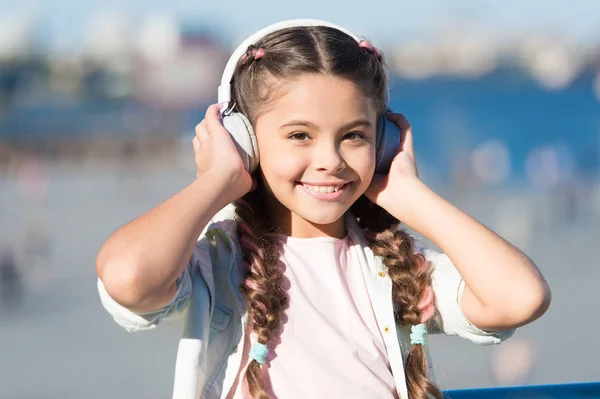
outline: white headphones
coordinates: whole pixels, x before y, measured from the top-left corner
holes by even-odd
[[[246,52],[249,46],[254,44],[269,34],[282,29],[293,27],[324,26],[336,29],[349,35],[359,43],[361,39],[342,27],[326,21],[311,19],[293,19],[276,23],[266,27],[253,34],[244,40],[233,53],[227,63],[222,76],[221,83],[218,89],[218,102],[222,104],[223,120],[223,126],[228,130],[235,142],[246,169],[250,174],[258,168],[259,158],[257,140],[252,125],[246,116],[236,111],[234,106],[228,112],[231,100],[231,83],[238,61]],[[383,115],[380,115],[377,126],[376,151],[376,166],[375,173],[382,174],[387,174],[392,161],[396,154],[400,145],[400,132],[397,126]]]

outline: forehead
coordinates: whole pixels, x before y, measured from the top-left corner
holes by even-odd
[[[349,80],[322,74],[304,74],[296,79],[278,84],[278,92],[271,103],[258,117],[257,124],[262,120],[277,120],[296,119],[309,120],[319,125],[319,123],[328,124],[339,122],[343,124],[348,123],[349,118],[355,119],[360,118],[369,119],[377,117],[373,101],[369,98],[354,84]]]

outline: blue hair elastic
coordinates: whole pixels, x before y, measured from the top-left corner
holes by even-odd
[[[254,343],[252,346],[249,354],[252,359],[257,361],[258,363],[263,364],[265,363],[265,360],[268,353],[268,349],[266,345],[259,343]]]
[[[425,345],[426,340],[425,339],[427,331],[426,326],[425,324],[419,324],[411,327],[411,332],[410,337],[412,346],[413,345]]]

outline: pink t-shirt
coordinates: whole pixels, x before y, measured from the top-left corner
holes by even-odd
[[[329,237],[307,238],[287,237],[283,249],[282,260],[286,266],[285,275],[288,281],[289,308],[285,312],[281,333],[271,341],[269,353],[263,369],[268,369],[264,376],[265,388],[272,398],[398,398],[389,365],[382,336],[378,327],[358,260],[351,248],[352,243],[349,238],[339,239]],[[247,334],[243,347],[242,363],[235,383],[227,397],[235,399],[250,397],[244,376],[249,360],[248,354],[252,343],[256,342],[256,334]]]

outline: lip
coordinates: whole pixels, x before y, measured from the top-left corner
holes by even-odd
[[[321,186],[325,187],[332,186],[342,186],[351,182],[347,181],[330,182],[326,183],[315,183],[303,181],[299,181],[298,184],[304,185],[304,184],[312,186]]]
[[[324,201],[335,201],[342,197],[346,193],[349,186],[350,186],[351,182],[339,183],[334,184],[332,183],[323,183],[311,184],[304,182],[297,182],[297,185],[305,192],[312,197],[319,200]],[[335,186],[341,185],[340,189],[336,192],[328,193],[316,192],[305,187],[305,184],[309,185],[322,187]]]

